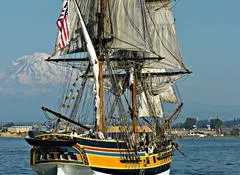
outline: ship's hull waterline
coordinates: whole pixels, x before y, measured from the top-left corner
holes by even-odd
[[[86,166],[59,164],[39,164],[33,168],[35,172],[37,172],[38,175],[127,175],[125,174],[137,175],[141,174],[148,175],[169,175],[170,173],[170,167],[159,167],[154,171],[152,170],[154,169],[145,171],[143,170],[107,170],[92,168]]]
[[[124,171],[121,173],[112,172],[111,174],[107,173],[100,172],[98,171],[94,171],[90,168],[77,165],[73,165],[55,164],[40,164],[42,165],[37,165],[37,166],[33,168],[38,175],[116,175],[125,174],[123,175],[129,174],[133,175],[134,174],[138,175],[140,174],[149,175],[152,173],[143,172],[145,171],[135,171],[135,173],[131,172]],[[170,173],[170,169],[167,170],[162,172],[154,175],[169,175]]]
[[[63,164],[39,164],[33,167],[33,168],[35,172],[37,172],[38,175],[91,175],[93,173],[90,167],[86,166],[77,165]]]
[[[116,170],[111,169],[93,168],[94,172],[94,175],[169,175],[170,173],[170,164],[168,165],[160,166],[155,168],[147,169],[129,169],[122,170],[114,169]]]
[[[150,175],[154,175],[151,172],[138,170],[126,171],[128,170],[122,171],[117,170],[113,171],[109,171],[109,173],[104,173],[96,169],[96,171],[92,170],[90,167],[86,167],[77,165],[73,165],[55,164],[40,164],[42,165],[37,165],[37,166],[33,168],[38,175],[124,175],[128,174],[135,175],[133,174],[140,175],[138,174]],[[169,175],[170,173],[170,169],[168,169],[161,172],[156,173],[158,174],[154,174],[155,175]]]
[[[162,173],[156,174],[155,175],[170,175],[170,169],[163,172]],[[94,172],[93,175],[110,175],[105,173],[101,173],[101,172],[93,171]],[[128,175],[126,172],[125,175]],[[146,173],[144,173],[144,175],[146,175]],[[132,175],[132,174],[129,174],[129,175]],[[140,173],[138,175],[139,175]],[[143,173],[142,174],[143,174]]]

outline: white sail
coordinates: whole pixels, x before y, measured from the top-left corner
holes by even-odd
[[[175,24],[173,15],[171,11],[170,5],[170,0],[156,0],[152,1],[142,0],[117,0],[109,0],[108,5],[108,9],[106,14],[105,27],[105,37],[112,37],[112,43],[110,47],[113,49],[118,50],[139,51],[138,55],[139,54],[144,52],[145,57],[158,57],[165,58],[162,60],[144,60],[144,68],[161,69],[180,71],[181,70],[185,70],[182,60],[182,58],[176,37]]]
[[[110,11],[110,15],[108,12],[106,15],[107,26],[110,26],[112,23],[112,30],[113,30],[111,34],[111,28],[109,27],[106,28],[106,35],[112,35],[113,37],[113,42],[111,46],[111,48],[116,49],[126,50],[141,51],[149,51],[149,49],[146,43],[145,27],[144,14],[144,1],[142,0],[109,0],[109,4],[108,8]]]
[[[144,68],[143,70],[142,68],[142,73],[151,75],[146,78],[145,79],[143,83],[147,86],[150,93],[150,94],[155,95],[159,95],[165,93],[165,95],[162,95],[163,101],[165,101],[164,99],[168,96],[167,94],[169,94],[169,100],[172,101],[176,101],[175,98],[176,100],[175,94],[172,88],[172,87],[176,82],[178,80],[181,78],[181,75],[175,75],[171,76],[163,75],[152,75],[152,73],[167,73],[166,69],[158,69]],[[168,101],[167,99],[165,100]],[[173,97],[170,97],[171,96]],[[173,100],[170,100],[171,99]]]
[[[145,92],[143,92],[140,94],[139,101],[140,99],[139,112],[139,117],[163,117],[163,111],[159,95],[155,96],[150,96],[148,95],[146,96]]]
[[[182,57],[179,49],[178,42],[176,38],[175,24],[171,9],[169,4],[164,4],[163,2],[159,1],[156,1],[152,2],[147,2],[146,5],[146,16],[149,36],[149,40],[151,45],[151,49],[158,55],[159,55],[164,58],[164,59],[159,62],[158,64],[154,63],[150,64],[149,62],[148,67],[161,69],[180,69],[180,70],[184,68],[182,62]]]
[[[169,85],[166,85],[163,89],[162,87],[162,92],[160,93],[160,97],[163,102],[171,103],[176,104],[177,104],[178,100],[176,95],[171,85],[167,84]]]

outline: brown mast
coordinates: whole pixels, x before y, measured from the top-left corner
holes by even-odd
[[[99,100],[100,98],[99,107],[99,124],[98,129],[102,131],[103,131],[103,79],[102,81],[103,77],[102,72],[103,62],[101,58],[99,58]]]
[[[133,83],[131,88],[132,94],[132,109],[133,121],[132,128],[133,126],[134,140],[136,144],[138,141],[138,135],[137,126],[138,120],[136,110],[137,109],[136,104],[137,90],[137,86],[136,73],[134,69],[133,74]]]
[[[104,17],[106,5],[106,1],[104,0],[100,0],[100,13],[98,14],[99,20],[98,36],[99,46],[99,59],[98,57],[99,65],[99,100],[100,98],[99,107],[99,124],[98,129],[102,131],[103,131],[104,128],[103,123],[103,62],[102,53],[101,55],[103,48],[103,41],[104,23]]]

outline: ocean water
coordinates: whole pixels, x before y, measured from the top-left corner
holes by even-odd
[[[240,139],[230,139],[218,138],[216,139],[185,139],[179,140],[181,146],[180,147],[185,153],[187,157],[182,156],[180,153],[176,152],[174,158],[173,163],[171,167],[171,175],[240,175]],[[29,163],[29,156],[30,146],[22,139],[12,139],[0,138],[0,175],[36,175],[31,169]]]
[[[186,158],[178,153],[175,154],[172,167],[172,175],[240,175],[240,138],[236,139],[232,139],[220,138],[210,139],[204,138],[202,139],[184,139],[180,141],[181,147],[184,151],[187,156]]]

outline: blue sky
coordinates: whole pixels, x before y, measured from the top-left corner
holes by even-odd
[[[225,1],[213,0],[180,0],[174,9],[174,13],[176,18],[177,30],[177,35],[186,66],[194,72],[184,81],[179,82],[179,88],[182,98],[185,103],[185,109],[189,109],[192,105],[199,106],[199,111],[204,110],[209,107],[210,111],[213,104],[217,106],[221,115],[221,106],[225,107],[232,106],[240,106],[240,70],[239,72],[240,60],[239,56],[240,48],[240,21],[239,14],[240,0]],[[11,63],[15,59],[26,54],[37,52],[43,52],[50,53],[54,45],[57,29],[55,23],[61,9],[61,0],[43,0],[39,1],[27,0],[21,1],[13,0],[1,1],[1,9],[0,13],[1,19],[0,36],[1,40],[0,45],[0,71],[4,71]],[[240,116],[240,113],[236,112],[236,115]]]
[[[213,0],[209,1],[205,0],[200,1],[180,0],[180,1],[174,11],[177,16],[177,27],[178,37],[181,44],[182,52],[185,58],[185,63],[194,73],[184,82],[180,85],[185,96],[184,98],[193,102],[204,104],[231,105],[240,105],[239,96],[240,98],[240,73],[239,69],[240,63],[239,53],[240,31],[240,26],[239,11],[240,1],[236,0],[226,1],[221,1]]]
[[[6,66],[10,66],[11,62],[17,58],[26,54],[36,52],[51,52],[56,38],[56,20],[60,14],[61,6],[61,0],[39,0],[41,1],[26,0],[22,1],[14,0],[1,1],[1,9],[0,13],[1,17],[0,39],[1,37],[0,48],[1,48],[0,57],[1,62],[0,66],[0,70],[5,70]]]

